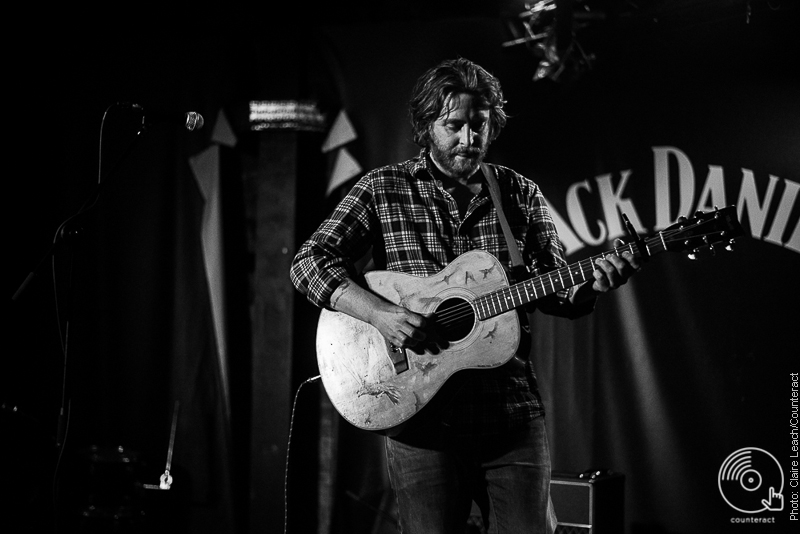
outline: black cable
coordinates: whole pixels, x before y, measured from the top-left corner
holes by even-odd
[[[299,385],[296,391],[291,412],[287,445],[284,484],[284,534],[288,534],[288,487],[289,461],[292,433],[297,402],[301,390],[304,385],[314,382],[320,379],[322,375],[318,375],[307,379]]]

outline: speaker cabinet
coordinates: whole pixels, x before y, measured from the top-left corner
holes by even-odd
[[[624,475],[617,473],[590,471],[582,474],[562,473],[553,473],[551,480],[551,495],[558,522],[556,534],[622,534],[624,530]]]

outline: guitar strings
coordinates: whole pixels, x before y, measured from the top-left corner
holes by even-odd
[[[501,289],[495,292],[474,299],[475,308],[482,309],[488,309],[492,297],[496,300],[501,313],[540,298],[539,293],[543,296],[574,285],[575,279],[571,264],[539,276]],[[463,302],[435,314],[438,323],[447,327],[472,319],[476,314],[472,304]],[[634,255],[641,254],[638,243],[631,242],[614,248],[613,251],[576,262],[578,272],[584,281],[588,280],[586,274],[594,270],[596,260],[612,254],[619,255],[623,252],[627,251]],[[700,226],[699,223],[678,229],[667,229],[642,241],[647,250],[661,248],[667,251],[666,242],[674,239],[674,235],[685,234],[687,230]],[[534,299],[529,295],[529,289],[533,289]],[[506,311],[505,306],[510,300],[511,305]],[[569,280],[573,284],[566,284],[564,280]],[[703,233],[702,238],[712,234]],[[548,292],[547,285],[553,290]]]
[[[497,291],[477,298],[473,301],[479,309],[488,308],[488,303],[492,298],[496,299],[501,312],[505,311],[505,303],[510,301],[512,305],[509,310],[537,299],[542,292],[542,297],[570,286],[564,280],[574,281],[573,265],[578,267],[582,280],[587,280],[586,274],[595,269],[594,264],[596,260],[612,254],[618,255],[622,252],[627,251],[633,254],[640,253],[637,243],[628,243],[619,247],[615,247],[612,251],[580,261],[572,265],[568,265],[528,280],[501,289]],[[437,324],[448,327],[472,320],[476,313],[471,304],[466,301],[434,314]],[[644,244],[648,248],[654,247],[680,233],[685,233],[686,228],[673,230],[666,230],[653,237],[644,240]],[[529,295],[528,288],[532,289],[534,293],[534,299]],[[548,292],[547,285],[553,290]],[[515,304],[518,299],[519,305]]]
[[[450,324],[467,318],[473,314],[472,307],[465,301],[439,313],[434,314],[436,319],[440,324],[450,323]]]
[[[468,302],[462,302],[439,313],[434,314],[434,319],[436,324],[443,326],[447,328],[455,326],[462,323],[468,322],[474,315],[472,307]]]

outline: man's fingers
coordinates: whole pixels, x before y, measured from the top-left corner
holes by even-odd
[[[595,264],[596,268],[593,273],[596,282],[595,289],[602,292],[617,288],[626,283],[628,278],[640,267],[638,261],[630,252],[626,252],[619,256],[615,255],[609,255],[604,258],[596,259]]]

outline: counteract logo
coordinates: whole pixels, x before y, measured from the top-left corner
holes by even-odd
[[[762,449],[751,447],[746,447],[738,450],[728,456],[722,464],[718,476],[718,484],[721,495],[728,505],[738,511],[751,514],[766,511],[781,511],[784,505],[783,494],[784,475],[780,465],[774,456]]]

